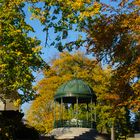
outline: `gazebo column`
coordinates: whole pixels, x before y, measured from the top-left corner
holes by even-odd
[[[89,114],[88,109],[88,103],[87,103],[86,116],[86,120],[87,120],[86,124],[88,127],[89,116],[88,112]]]
[[[61,112],[60,110],[61,114],[61,127],[63,124],[63,98],[61,98]]]
[[[74,103],[72,103],[72,118],[71,119],[75,118],[74,117]]]
[[[61,102],[60,100],[59,109],[59,115],[58,126],[61,125]]]
[[[94,120],[96,124],[97,119],[96,112],[96,102],[95,105],[94,112],[95,110],[94,116]]]
[[[78,101],[78,97],[76,97],[76,105],[77,103],[76,110],[76,116],[77,122],[76,126],[78,127],[78,112],[79,114],[78,107],[78,103],[79,105]]]
[[[54,99],[54,126],[56,129],[56,114],[55,109],[56,111],[56,104]]]
[[[92,104],[93,106],[92,97],[91,100],[91,129],[93,126],[92,125],[93,123],[92,120],[93,122],[92,117]]]

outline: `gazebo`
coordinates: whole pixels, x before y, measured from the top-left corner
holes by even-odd
[[[87,83],[80,79],[73,79],[63,84],[58,88],[54,97],[54,105],[55,103],[54,112],[54,128],[67,127],[80,127],[91,128],[95,127],[96,118],[96,114],[95,113],[93,117],[92,111],[93,109],[92,104],[95,103],[96,105],[96,96],[94,92],[90,86]],[[78,115],[79,113],[79,105],[81,104],[85,104],[86,108],[86,119],[79,119]],[[71,107],[72,109],[72,114],[73,114],[70,119],[66,120],[65,118],[64,120],[63,112],[64,114],[63,106],[67,107],[67,109],[68,111]],[[56,115],[56,103],[60,104],[59,105],[59,117],[57,120]]]

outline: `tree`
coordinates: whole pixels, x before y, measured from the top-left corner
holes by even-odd
[[[45,30],[47,31],[47,35],[46,39],[48,40],[49,30],[54,31],[58,35],[55,40],[51,45],[55,46],[61,51],[66,48],[71,51],[76,45],[76,49],[77,48],[85,46],[89,54],[93,53],[97,58],[99,62],[103,60],[111,64],[114,69],[114,86],[112,86],[116,93],[120,96],[121,100],[118,104],[122,105],[127,104],[129,108],[135,110],[139,110],[140,101],[139,90],[139,81],[140,72],[139,74],[140,57],[140,53],[139,40],[140,36],[139,29],[140,28],[139,23],[140,20],[139,15],[139,7],[140,3],[139,0],[128,0],[114,1],[109,4],[107,4],[101,1],[97,1],[89,0],[90,1],[78,0],[73,1],[67,0],[63,1],[61,0],[55,1],[45,1],[43,9],[34,6],[30,9],[33,13],[33,16],[40,19],[41,23],[45,25]],[[69,37],[70,31],[79,31],[79,38],[76,40],[72,40],[66,41],[65,39]],[[87,36],[82,36],[83,32]],[[130,88],[131,88],[131,92],[128,92]],[[37,0],[33,2],[39,2]]]
[[[104,6],[108,11],[109,9],[110,14],[103,14],[91,22],[89,22],[82,28],[85,29],[88,34],[88,38],[89,38],[87,45],[88,51],[93,52],[94,52],[98,59],[102,61],[103,58],[110,59],[106,61],[111,62],[111,63],[114,68],[114,76],[112,82],[114,85],[112,87],[116,93],[120,96],[120,101],[116,104],[127,105],[128,105],[129,108],[138,110],[139,108],[140,100],[139,91],[139,66],[140,62],[139,60],[140,56],[139,49],[139,36],[140,38],[139,29],[139,12],[138,3],[129,1],[128,2],[120,3],[120,4],[117,8],[109,6],[110,7]],[[135,88],[134,90],[134,85],[136,86],[137,84],[137,89]]]
[[[80,46],[80,43],[82,46],[81,37],[82,37],[80,34],[78,40],[75,40],[75,42],[68,40],[68,42],[65,40],[71,36],[69,36],[71,31],[77,32],[78,30],[81,34],[82,31],[80,27],[84,25],[85,20],[91,17],[99,14],[99,9],[100,11],[101,6],[99,2],[94,0],[73,0],[75,1],[67,0],[42,0],[30,0],[32,7],[30,7],[30,11],[32,12],[32,18],[36,18],[40,20],[41,23],[45,26],[44,31],[46,31],[46,45],[51,46],[55,46],[59,51],[63,51],[63,49],[67,48],[70,52],[73,48],[73,46],[77,46],[76,47]],[[55,38],[49,45],[48,43],[47,45],[50,33],[50,32],[55,34]],[[39,1],[42,4],[41,7],[37,5]],[[66,44],[64,43],[65,41],[66,43]]]
[[[83,54],[79,53],[71,55],[71,54],[65,52],[65,53],[60,54],[60,58],[55,59],[51,61],[50,69],[44,71],[44,78],[39,82],[35,88],[39,96],[34,100],[30,108],[27,113],[27,117],[26,117],[30,125],[33,126],[42,132],[49,132],[53,127],[53,97],[57,89],[61,84],[66,82],[74,78],[80,78],[87,82],[93,89],[95,92],[97,96],[97,107],[96,112],[98,116],[97,126],[99,131],[100,131],[102,127],[104,130],[106,124],[112,121],[112,117],[116,117],[117,113],[112,116],[110,115],[113,110],[112,108],[112,100],[116,98],[116,94],[110,94],[109,91],[111,72],[111,68],[109,71],[109,68],[105,70],[102,69],[100,65],[98,65],[96,60],[92,60],[84,56]],[[85,106],[81,106],[82,109]],[[57,117],[60,114],[56,114]],[[108,104],[109,101],[111,104]],[[55,108],[58,109],[60,108]],[[60,111],[55,111],[58,112]],[[85,116],[80,116],[83,117]]]
[[[40,42],[40,41],[35,38],[30,37],[29,38],[28,33],[34,31],[32,27],[28,25],[25,21],[25,15],[23,10],[24,4],[24,0],[17,0],[19,1],[13,0],[14,1],[8,0],[1,0],[0,3],[0,78],[0,94],[1,92],[3,98],[8,98],[12,100],[17,96],[17,92],[19,91],[20,95],[23,100],[21,101],[26,101],[33,98],[33,94],[32,83],[35,79],[32,72],[38,70],[42,65],[43,60],[42,59],[40,55],[41,53],[40,51],[41,47],[39,46]]]

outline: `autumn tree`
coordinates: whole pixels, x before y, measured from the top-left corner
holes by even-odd
[[[119,103],[115,103],[117,104],[129,106],[132,110],[133,109],[139,110],[140,101],[139,90],[139,80],[140,82],[139,75],[140,77],[139,68],[140,63],[139,58],[140,58],[139,43],[139,39],[140,35],[139,30],[139,19],[140,21],[139,12],[139,7],[138,9],[139,2],[133,1],[124,2],[126,1],[119,3],[119,5],[115,7],[104,5],[102,10],[108,10],[110,14],[104,14],[104,12],[97,18],[96,17],[95,22],[88,22],[83,28],[88,34],[89,39],[87,44],[87,48],[89,52],[94,52],[98,59],[101,60],[105,58],[109,60],[106,61],[111,63],[114,69],[114,76],[112,80],[113,85],[112,88],[120,97]],[[134,87],[137,86],[137,88]]]
[[[40,51],[41,47],[38,45],[40,45],[40,41],[35,38],[30,37],[29,38],[28,33],[34,31],[32,27],[25,22],[25,14],[23,10],[24,4],[24,0],[12,0],[14,1],[8,0],[1,0],[0,3],[0,93],[7,98],[7,97],[13,100],[18,93],[17,93],[19,90],[23,101],[26,101],[32,98],[33,98],[33,94],[32,83],[35,79],[32,72],[37,70],[41,67],[42,63],[43,62],[41,57],[40,56],[41,52]]]
[[[96,60],[93,60],[86,57],[83,54],[79,53],[72,55],[68,53],[62,53],[59,58],[52,60],[51,64],[49,69],[43,72],[44,74],[44,78],[35,86],[36,90],[37,91],[39,96],[34,100],[30,108],[27,113],[27,119],[30,125],[34,126],[35,127],[42,132],[49,132],[53,127],[53,98],[56,91],[59,86],[64,83],[74,78],[79,78],[85,81],[92,87],[95,92],[97,96],[97,104],[96,108],[97,118],[97,129],[102,133],[101,129],[105,131],[107,124],[111,123],[113,118],[116,117],[117,113],[112,116],[111,115],[113,110],[112,105],[113,98],[114,100],[118,96],[114,94],[110,95],[109,90],[110,85],[111,69],[109,68],[105,70],[102,69],[100,65],[98,65]],[[123,109],[122,112],[119,111],[120,114],[124,113]],[[56,111],[57,113],[60,111]],[[93,113],[95,113],[94,110]],[[83,107],[85,106],[80,106]]]
[[[117,106],[119,109],[121,105],[126,111],[130,109],[134,111],[139,112],[140,106],[140,96],[139,92],[140,80],[139,76],[140,76],[139,70],[140,60],[140,49],[139,40],[140,36],[139,27],[140,29],[139,23],[140,19],[139,14],[139,1],[123,1],[114,7],[110,5],[103,4],[102,10],[102,14],[98,17],[95,19],[91,19],[92,22],[87,22],[84,27],[83,25],[83,29],[88,35],[86,41],[87,41],[87,45],[86,46],[89,52],[93,52],[95,54],[99,61],[101,60],[105,60],[111,64],[114,70],[112,78],[111,86],[112,85],[110,90],[112,93],[116,93],[117,96],[118,94],[118,98],[114,103],[115,111]],[[128,128],[130,125],[129,123]]]
[[[41,9],[34,9],[35,17],[40,18],[41,22],[45,25],[47,33],[47,40],[49,33],[49,29],[54,29],[54,33],[59,33],[55,41],[50,45],[54,45],[61,51],[66,48],[71,51],[75,47],[77,48],[85,46],[88,53],[96,56],[97,60],[101,62],[110,63],[114,69],[112,79],[112,83],[110,88],[111,94],[117,94],[118,98],[114,103],[115,110],[117,105],[117,108],[124,107],[124,110],[130,109],[136,112],[138,112],[140,108],[140,72],[139,74],[140,68],[139,69],[140,61],[140,49],[139,45],[140,31],[139,33],[140,26],[139,22],[140,22],[139,10],[140,2],[139,0],[127,0],[113,1],[108,4],[103,1],[93,1],[91,0],[87,2],[83,1],[75,0],[74,3],[68,0],[64,1],[58,1],[47,1],[44,6],[44,10],[41,12]],[[66,40],[66,38],[69,38],[71,31],[79,31],[79,38],[72,40]],[[51,9],[53,12],[50,13]],[[65,6],[62,5],[65,3]],[[39,13],[43,13],[39,15]]]
[[[103,1],[98,1],[90,0],[86,1],[82,0],[69,1],[71,0],[43,1],[39,0],[41,3],[42,1],[43,8],[39,8],[36,4],[38,0],[36,0],[35,0],[32,8],[30,9],[33,14],[33,18],[38,18],[45,27],[43,31],[46,31],[46,40],[48,40],[49,33],[53,31],[56,35],[55,42],[53,39],[50,45],[54,46],[61,51],[66,48],[71,51],[75,47],[77,48],[85,46],[87,52],[96,56],[99,61],[104,61],[111,64],[114,69],[114,76],[112,82],[114,81],[114,87],[112,84],[112,89],[114,89],[120,97],[118,104],[123,105],[127,104],[129,108],[133,109],[134,111],[138,111],[140,103],[139,90],[139,67],[140,63],[139,59],[140,55],[139,42],[140,35],[139,30],[140,26],[139,25],[140,18],[139,17],[139,7],[140,3],[139,0],[123,0],[110,2],[110,4],[108,4]],[[78,31],[79,37],[76,39],[70,40],[66,39],[71,35],[71,31],[76,32]]]

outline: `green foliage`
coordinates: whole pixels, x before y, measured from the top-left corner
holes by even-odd
[[[44,32],[45,30],[47,35],[46,39],[48,40],[49,35],[50,31],[51,33],[54,32],[56,36],[55,40],[52,40],[52,43],[49,45],[55,46],[58,50],[62,51],[65,47],[69,50],[72,50],[71,46],[73,46],[77,45],[76,47],[80,45],[81,43],[81,39],[79,40],[75,40],[71,42],[66,39],[70,37],[70,35],[69,37],[71,31],[77,31],[81,32],[81,28],[86,20],[91,18],[92,16],[100,14],[99,13],[99,11],[101,6],[99,3],[99,2],[92,0],[73,0],[75,1],[67,0],[44,0],[29,0],[34,3],[33,4],[32,7],[29,8],[32,13],[32,18],[36,18],[39,19],[42,24],[45,25]],[[42,5],[42,8],[38,7],[38,3],[39,1]],[[64,40],[66,43],[65,45],[63,42]]]
[[[14,94],[19,90],[21,91],[23,99],[25,99],[23,101],[33,98],[33,94],[32,83],[34,81],[34,77],[32,73],[34,71],[41,67],[43,61],[42,60],[40,56],[41,52],[40,51],[41,47],[39,47],[40,41],[35,38],[30,37],[29,38],[28,33],[33,31],[33,28],[27,24],[26,25],[25,19],[25,15],[23,11],[23,9],[24,5],[23,0],[15,1],[5,0],[7,1],[1,1],[0,10],[0,93],[2,93],[7,97],[11,99],[14,99]]]

